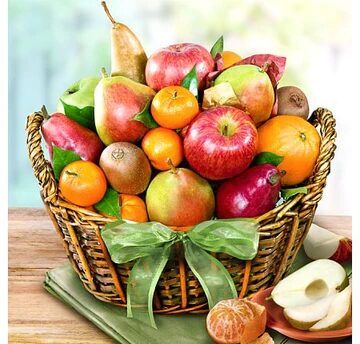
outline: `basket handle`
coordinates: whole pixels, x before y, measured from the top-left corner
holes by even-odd
[[[317,108],[312,114],[309,119],[309,120],[315,127],[319,127],[321,139],[320,152],[312,175],[309,179],[309,184],[317,184],[318,187],[325,185],[326,179],[330,172],[330,163],[333,158],[336,147],[335,143],[336,135],[336,129],[335,131],[336,122],[331,111],[327,109],[323,108]]]
[[[32,113],[27,118],[26,128],[28,156],[31,162],[34,175],[37,179],[41,189],[42,196],[45,202],[49,202],[55,204],[57,197],[57,185],[50,162],[46,160],[41,145],[41,135],[40,131],[42,123],[45,118],[45,109],[41,111]]]

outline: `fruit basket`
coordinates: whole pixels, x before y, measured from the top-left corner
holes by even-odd
[[[222,253],[213,254],[224,266],[230,274],[240,297],[247,296],[276,284],[287,274],[311,224],[318,204],[321,198],[330,169],[330,162],[334,156],[336,135],[334,118],[330,110],[319,108],[309,117],[309,122],[319,130],[321,139],[320,152],[311,176],[303,183],[307,188],[307,194],[300,193],[266,213],[255,218],[259,225],[259,244],[256,257],[250,261],[243,261]],[[45,158],[42,146],[41,126],[46,113],[39,111],[28,116],[26,128],[28,153],[35,176],[39,183],[42,199],[55,228],[60,236],[69,259],[86,289],[98,299],[122,307],[126,307],[126,287],[131,269],[134,263],[115,264],[111,259],[101,235],[102,227],[115,220],[89,209],[72,204],[61,197],[51,163]],[[173,314],[187,312],[208,312],[207,300],[201,285],[185,261],[181,243],[176,243],[176,253],[168,262],[161,275],[155,291],[153,303],[155,313]]]

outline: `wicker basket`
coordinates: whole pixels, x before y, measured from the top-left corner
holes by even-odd
[[[311,114],[310,122],[318,128],[322,139],[320,153],[313,174],[306,183],[308,190],[307,194],[299,194],[267,213],[257,218],[259,224],[260,238],[257,256],[251,261],[242,261],[224,254],[216,254],[216,256],[228,270],[241,297],[248,295],[275,284],[287,274],[310,226],[318,203],[321,199],[327,176],[330,172],[330,164],[336,147],[334,143],[336,135],[334,118],[329,110],[319,108]],[[86,289],[98,299],[126,308],[126,284],[134,262],[118,265],[112,262],[100,234],[102,227],[113,220],[99,214],[66,202],[59,195],[51,164],[45,159],[41,145],[40,127],[44,119],[42,112],[35,112],[27,117],[27,142],[29,158],[32,164],[33,171],[39,183],[43,201],[55,228],[61,237],[68,257]],[[171,314],[186,312],[200,313],[208,310],[206,298],[200,284],[184,260],[181,244],[177,244],[175,258],[169,261],[160,278],[154,295],[154,312]]]

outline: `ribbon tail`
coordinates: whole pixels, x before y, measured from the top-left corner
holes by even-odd
[[[135,263],[130,273],[127,286],[127,316],[133,318],[137,319],[146,323],[150,323],[152,327],[157,329],[153,313],[153,298],[156,286],[163,270],[167,264],[171,249],[171,244],[169,244],[164,247],[156,249],[152,255],[141,258]]]
[[[225,299],[237,298],[237,291],[234,283],[229,273],[222,264],[222,263],[198,246],[194,244],[189,240],[183,240],[185,252],[185,258],[190,268],[199,281],[204,291],[208,301],[209,308],[211,309],[218,302]]]

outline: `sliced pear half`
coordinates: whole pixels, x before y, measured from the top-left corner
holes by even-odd
[[[324,318],[319,321],[309,328],[310,331],[324,331],[337,330],[345,328],[349,321],[351,317],[351,298],[352,294],[350,285],[340,293],[336,294],[329,308],[328,313]]]
[[[311,304],[303,306],[285,308],[283,312],[285,317],[291,325],[295,328],[303,330],[307,330],[320,320],[324,318],[328,313],[330,306],[336,295],[335,291],[329,295],[325,297],[318,300]]]
[[[275,303],[284,308],[294,307],[308,305],[337,291],[344,289],[348,284],[348,280],[344,268],[337,262],[327,259],[319,259],[308,264],[291,274],[279,282],[272,291],[271,296]]]

